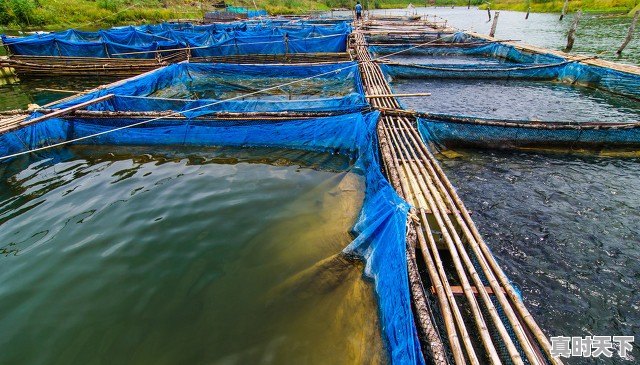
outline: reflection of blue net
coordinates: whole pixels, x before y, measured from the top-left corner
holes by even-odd
[[[378,299],[383,333],[389,347],[389,354],[393,364],[424,364],[411,309],[409,293],[405,252],[406,221],[409,207],[397,194],[381,173],[377,152],[376,124],[378,119],[378,112],[364,114],[357,113],[333,117],[275,122],[271,121],[167,121],[157,121],[84,140],[83,143],[110,145],[200,145],[289,148],[327,152],[341,153],[357,159],[356,169],[365,176],[366,186],[364,203],[358,219],[353,229],[357,237],[343,252],[356,255],[366,260],[365,274],[373,280]],[[131,124],[131,120],[116,119],[102,120],[71,119],[51,119],[0,135],[0,155],[6,155],[96,133]],[[64,150],[51,149],[37,154],[26,155],[20,158],[38,158],[59,159]]]
[[[161,25],[117,28],[95,32],[85,32],[72,29],[48,34],[37,34],[24,37],[7,37],[2,35],[2,42],[7,45],[11,53],[15,55],[114,58],[141,58],[154,59],[158,54],[165,55],[180,49],[188,49],[193,57],[259,54],[345,52],[347,37],[351,30],[350,25],[346,22],[324,25],[320,25],[296,22],[290,23],[271,21],[256,23],[250,21],[225,24],[214,24],[206,26],[198,26],[167,23]]]
[[[89,106],[87,110],[102,111],[148,111],[167,110],[183,112],[184,116],[195,117],[219,111],[234,112],[281,112],[285,111],[302,112],[326,112],[343,113],[363,110],[367,105],[356,64],[351,62],[333,64],[313,65],[248,65],[184,63],[171,65],[143,76],[132,79],[123,84],[87,94],[70,102],[55,106],[63,108],[108,94],[117,95],[112,99]],[[255,94],[233,100],[227,98],[241,96],[251,92]],[[294,98],[292,92],[301,94]]]

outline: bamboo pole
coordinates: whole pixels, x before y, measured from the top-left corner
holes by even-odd
[[[407,250],[406,254],[407,258],[409,282],[414,302],[414,308],[418,315],[424,335],[429,340],[432,362],[435,365],[448,365],[447,357],[444,348],[440,335],[431,316],[432,313],[426,298],[426,295],[419,272],[416,260],[415,250],[417,238],[417,231],[410,216],[407,222]]]
[[[434,201],[441,214],[444,225],[442,231],[448,229],[457,249],[458,254],[465,266],[471,277],[484,304],[488,311],[491,318],[508,350],[512,360],[516,364],[521,364],[523,363],[517,350],[504,325],[485,288],[483,283],[475,269],[473,264],[469,258],[455,227],[448,216],[446,207],[433,181],[429,176],[423,164],[421,164],[418,171],[413,171],[416,175],[420,176],[425,180],[426,190],[434,197]],[[404,128],[405,133],[402,134],[405,145],[409,146],[411,145],[407,137],[407,131],[412,128],[405,118],[398,118],[396,123],[402,124]],[[414,160],[419,160],[415,148],[409,148],[408,154]]]
[[[582,10],[579,10],[575,13],[574,18],[571,27],[568,33],[567,42],[564,52],[570,52],[573,47],[575,40],[575,34],[577,29],[578,23],[582,14]]]
[[[548,340],[524,305],[508,279],[496,261],[490,250],[482,238],[468,212],[464,204],[457,194],[455,189],[446,176],[446,175],[433,155],[429,151],[423,144],[422,149],[432,166],[439,179],[443,184],[445,190],[451,198],[457,207],[456,211],[461,212],[463,218],[469,228],[489,265],[497,277],[508,296],[524,322],[526,323],[547,356],[553,364],[559,365],[563,362],[557,357],[553,357],[550,352],[550,345]]]
[[[629,28],[628,33],[624,41],[617,51],[616,52],[619,58],[620,57],[623,51],[632,39],[636,25],[640,16],[640,10],[637,10],[634,14],[632,21]]]
[[[564,0],[564,2],[563,6],[559,20],[562,21],[566,13],[568,6],[569,0]]]
[[[442,214],[440,208],[436,203],[432,194],[426,194],[428,203],[434,217],[439,227],[443,228],[441,232],[450,253],[456,272],[461,283],[468,303],[472,313],[474,322],[480,335],[481,342],[488,354],[491,364],[501,364],[501,361],[491,337],[480,306],[474,294],[467,276],[465,268],[460,258],[458,250],[444,220],[447,220],[446,213]],[[392,139],[398,149],[400,149],[403,155],[408,156],[409,154],[405,146],[399,142],[399,138],[396,134],[391,133]],[[425,184],[424,179],[419,179],[420,184]],[[405,169],[409,169],[413,166],[409,164]]]
[[[108,94],[82,103],[81,103],[59,110],[53,112],[42,116],[38,117],[19,123],[21,127],[22,126],[37,123],[49,119],[56,117],[62,116],[74,112],[72,111],[78,110],[97,103],[109,100],[115,96],[114,94]]]
[[[490,37],[494,37],[496,30],[498,20],[500,13],[499,11],[496,11],[490,31],[489,35]]]
[[[529,342],[521,325],[503,293],[497,281],[494,277],[480,253],[474,238],[450,197],[446,192],[444,186],[431,166],[428,163],[426,166],[428,171],[421,172],[431,177],[428,181],[435,181],[438,185],[431,187],[434,193],[440,191],[436,196],[436,200],[440,197],[445,197],[449,206],[458,225],[462,230],[476,257],[493,291],[507,316],[526,355],[531,364],[539,364],[543,363],[537,357],[533,348]],[[479,293],[484,299],[498,329],[504,339],[513,361],[517,363],[521,361],[519,353],[515,347],[510,347],[511,339],[505,328],[486,291],[484,285],[477,274],[472,274]],[[406,119],[400,118],[404,126],[409,132],[409,137],[416,146],[424,147],[417,132],[413,129],[409,129],[410,125]],[[473,268],[473,264],[469,258],[461,242],[459,242],[461,255],[472,272],[476,272]],[[423,148],[417,148],[418,152],[423,161],[430,161],[423,152]],[[453,225],[449,228],[453,229]]]
[[[431,96],[431,93],[400,93],[396,94],[384,94],[370,95],[366,95],[366,98],[370,99],[377,98],[381,98],[402,97],[414,97]]]

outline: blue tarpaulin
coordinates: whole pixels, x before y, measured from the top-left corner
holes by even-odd
[[[327,25],[320,25],[301,22],[289,22],[267,21],[262,24],[248,21],[204,26],[188,26],[169,23],[153,26],[126,27],[94,32],[85,32],[72,29],[60,32],[32,35],[24,37],[13,37],[1,36],[2,41],[9,49],[12,54],[34,56],[53,56],[115,58],[156,58],[157,51],[189,49],[193,57],[259,54],[345,52],[347,38],[352,26],[345,22]]]
[[[378,155],[376,125],[379,115],[376,111],[364,114],[357,113],[315,119],[280,121],[186,121],[156,121],[83,140],[82,144],[119,145],[200,145],[289,148],[346,154],[356,160],[355,170],[365,177],[366,184],[365,199],[359,216],[353,228],[356,238],[343,252],[358,256],[366,260],[365,275],[373,281],[378,300],[383,335],[387,343],[390,361],[394,364],[424,364],[411,307],[405,251],[406,243],[406,223],[409,205],[401,199],[383,176]],[[132,124],[132,120],[120,119],[97,120],[69,118],[65,119],[51,119],[0,135],[0,155],[6,155],[71,139],[91,135]],[[59,151],[55,149],[21,157],[26,158],[54,158]]]

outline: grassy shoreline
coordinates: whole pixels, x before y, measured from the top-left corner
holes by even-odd
[[[202,19],[203,11],[200,0],[0,0],[0,32],[14,33],[19,31],[42,30],[59,30],[73,28],[91,30],[121,25],[152,23],[178,19]],[[350,8],[354,0],[257,0],[257,6],[266,10],[271,14],[301,14],[316,11],[328,11],[332,8]],[[530,8],[532,12],[561,12],[564,0],[495,0],[488,2],[481,0],[471,0],[471,5],[482,9],[524,11]],[[581,9],[586,12],[596,13],[633,14],[633,8],[640,10],[640,0],[571,0],[569,4],[569,12]],[[363,5],[367,5],[372,9],[383,9],[406,8],[409,4],[420,5],[420,1],[410,0],[362,0]],[[467,6],[469,0],[435,0],[435,6]],[[238,3],[234,4],[253,9],[253,1],[249,4]]]

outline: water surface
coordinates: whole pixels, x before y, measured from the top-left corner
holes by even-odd
[[[0,249],[0,312],[0,364],[218,364],[385,363],[374,294],[370,283],[362,279],[362,263],[345,259],[338,254],[351,241],[350,229],[362,203],[363,182],[360,176],[350,172],[350,160],[337,156],[296,151],[220,149],[77,147],[60,150],[50,160],[19,159],[0,165]]]
[[[620,58],[615,53],[626,37],[632,18],[621,15],[599,14],[583,14],[576,32],[576,39],[572,52],[577,54],[594,55],[604,59],[630,64],[640,65],[640,38],[636,27],[636,35],[628,45]],[[563,21],[559,21],[559,14],[545,13],[530,13],[529,19],[525,20],[526,13],[501,10],[495,34],[496,38],[508,40],[516,40],[524,43],[555,50],[562,50],[566,47],[567,34],[573,20],[573,13],[567,15]],[[448,21],[448,25],[463,30],[472,31],[488,35],[493,22],[488,21],[487,11],[474,8],[468,9],[464,7],[429,7],[415,9],[420,14],[427,14],[436,15]],[[397,10],[376,10],[371,13],[406,14],[406,8]]]
[[[398,93],[416,93],[429,92],[432,96],[424,97],[412,97],[400,98],[403,105],[410,109],[428,112],[493,118],[538,120],[543,121],[570,121],[585,122],[592,121],[611,122],[640,121],[640,103],[632,99],[591,88],[569,85],[557,82],[545,82],[502,80],[407,79],[396,79],[392,84],[393,90]]]

